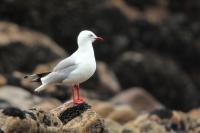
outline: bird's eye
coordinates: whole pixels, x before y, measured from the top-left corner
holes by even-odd
[[[89,34],[89,37],[93,37],[93,35],[91,34]]]

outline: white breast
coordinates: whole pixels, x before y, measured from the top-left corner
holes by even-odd
[[[92,56],[88,54],[85,55],[80,58],[79,73],[81,78],[80,79],[79,83],[81,83],[89,79],[94,73],[96,69],[96,62],[94,56]]]
[[[70,74],[68,78],[69,79],[64,80],[65,83],[72,84],[79,84],[86,81],[87,80],[95,73],[96,67],[96,61],[94,55],[93,49],[91,46],[91,49],[90,49],[86,52],[79,51],[78,53],[78,50],[76,55],[75,55],[76,60],[76,64],[78,64],[76,70],[75,70],[71,73]]]

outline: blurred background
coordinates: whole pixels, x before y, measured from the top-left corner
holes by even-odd
[[[57,62],[73,53],[77,48],[76,40],[78,35],[81,30],[88,29],[93,31],[98,35],[103,37],[106,41],[94,43],[95,54],[97,61],[97,70],[94,76],[85,83],[81,85],[82,89],[81,92],[84,97],[90,101],[102,101],[111,103],[116,105],[121,104],[129,105],[138,111],[150,111],[163,107],[185,111],[187,111],[200,106],[200,18],[200,0],[89,0],[1,0],[0,3],[0,102],[0,108],[4,108],[8,106],[15,106],[24,109],[37,105],[47,109],[55,107],[68,100],[71,95],[71,90],[65,86],[52,86],[40,93],[34,93],[34,90],[39,84],[28,81],[22,78],[25,74],[45,72],[49,72]]]

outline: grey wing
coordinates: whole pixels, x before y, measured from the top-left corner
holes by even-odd
[[[68,78],[69,74],[74,71],[77,67],[77,65],[71,65],[73,66],[69,66],[60,70],[54,71],[49,74],[41,79],[42,83],[45,84],[56,83],[60,83],[64,80]]]
[[[53,72],[60,71],[63,69],[64,69],[71,66],[76,65],[75,61],[71,58],[73,57],[69,57],[65,59],[60,62],[54,67]]]

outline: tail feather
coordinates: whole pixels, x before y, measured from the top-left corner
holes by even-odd
[[[37,92],[39,92],[45,89],[46,85],[47,84],[43,84],[34,90]]]
[[[41,78],[49,74],[51,72],[47,72],[45,73],[36,74],[28,75],[24,76],[24,78],[28,78],[29,79],[33,82],[40,82],[41,84]]]

